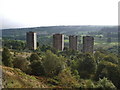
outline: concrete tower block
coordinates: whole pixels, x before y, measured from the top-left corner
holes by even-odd
[[[53,47],[59,50],[62,50],[63,52],[64,46],[64,35],[62,34],[54,34],[53,37]]]
[[[37,36],[35,32],[30,32],[32,31],[25,33],[27,34],[26,37],[27,44],[27,48],[31,50],[36,50],[37,48]]]
[[[94,45],[94,37],[90,36],[84,36],[83,39],[83,52],[86,53],[93,53]]]
[[[73,50],[77,50],[78,48],[78,37],[73,35],[69,36],[69,49]]]

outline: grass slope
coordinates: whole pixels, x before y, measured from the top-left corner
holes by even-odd
[[[4,82],[2,84],[4,88],[48,88],[48,86],[39,80],[37,79],[33,76],[28,75],[24,73],[20,70],[15,68],[6,67],[4,66],[0,66],[0,70],[1,68],[3,72],[3,76],[2,80],[3,78],[2,82]]]

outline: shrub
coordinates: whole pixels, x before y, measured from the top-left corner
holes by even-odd
[[[109,90],[110,89],[115,89],[116,88],[113,83],[109,80],[106,79],[108,78],[102,78],[104,79],[99,79],[98,83],[97,84],[96,88],[100,88]]]
[[[83,78],[80,82],[80,87],[83,88],[95,88],[95,85],[92,80],[88,79],[90,80],[83,80]]]
[[[61,85],[64,87],[71,87],[76,88],[80,87],[80,85],[78,81],[71,73],[70,69],[68,68],[65,69],[60,72],[62,73],[59,73],[58,77],[60,82],[60,86]]]

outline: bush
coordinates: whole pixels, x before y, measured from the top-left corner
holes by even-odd
[[[75,69],[72,73],[77,80],[80,80],[80,76],[78,71],[76,70]]]
[[[99,88],[107,90],[114,89],[116,88],[113,83],[109,80],[106,79],[108,78],[102,78],[104,79],[99,79],[98,83],[97,84],[96,88]]]
[[[78,81],[71,73],[70,69],[68,68],[65,69],[61,71],[61,74],[60,72],[58,76],[60,83],[60,85],[64,87],[71,87],[76,88],[80,87],[80,85]]]
[[[83,78],[80,82],[80,88],[95,88],[95,85],[92,80],[88,79],[90,80],[83,80]]]

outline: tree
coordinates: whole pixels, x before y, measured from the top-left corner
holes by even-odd
[[[45,71],[43,65],[43,63],[39,60],[34,60],[31,64],[30,66],[32,70],[33,71],[31,71],[33,75],[35,75],[40,76],[45,75]]]
[[[40,56],[39,58],[38,54],[34,53],[32,54],[31,54],[30,58],[30,62],[34,61],[35,60],[40,60]]]
[[[47,50],[51,50],[51,47],[47,45],[42,45],[41,50],[41,51],[46,52]]]
[[[105,57],[104,58],[105,61],[111,62],[115,64],[118,64],[118,59],[115,55],[111,54],[110,54]]]
[[[13,65],[12,60],[13,62],[12,57],[12,55],[9,50],[8,48],[4,48],[2,54],[2,61],[5,66],[7,66],[12,67]]]
[[[80,74],[81,77],[83,78],[87,78],[91,77],[91,75],[95,74],[97,67],[96,68],[97,65],[94,58],[91,54],[85,54],[85,55],[82,62],[80,62],[80,66],[79,64],[78,70]]]
[[[61,70],[65,68],[65,58],[61,56],[58,57],[58,56],[54,54],[50,51],[48,50],[46,53],[45,57],[43,59],[43,65],[45,69],[45,74],[48,76],[53,76],[58,75],[58,74]]]
[[[119,84],[120,86],[120,69],[119,65],[115,64],[111,62],[105,61],[101,61],[98,66],[97,72],[96,73],[96,77],[95,75],[97,81],[99,78],[104,78],[105,77],[112,81],[117,88],[120,88]]]
[[[13,66],[14,64],[14,68],[18,68],[22,70],[23,72],[30,73],[30,66],[29,68],[30,63],[26,58],[22,57],[17,57],[14,59]]]
[[[24,42],[20,40],[4,40],[3,42],[5,47],[11,48],[12,49],[21,50],[25,49],[25,42]]]
[[[70,66],[72,71],[77,70],[79,67],[79,61],[77,60],[71,60],[71,62]]]
[[[102,53],[98,51],[96,51],[94,55],[95,60],[97,64],[101,61],[104,60],[105,55]]]

